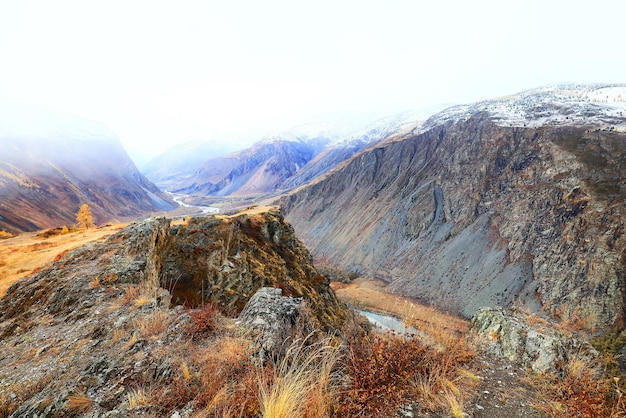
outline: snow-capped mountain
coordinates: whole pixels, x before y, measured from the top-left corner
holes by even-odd
[[[496,99],[469,104],[454,106],[435,115],[424,124],[423,130],[447,121],[460,121],[469,119],[473,115],[480,112],[487,112],[496,123],[501,126],[528,127],[575,125],[592,125],[600,129],[609,129],[626,132],[626,125],[624,121],[626,114],[626,84],[559,84],[530,90],[517,94]]]

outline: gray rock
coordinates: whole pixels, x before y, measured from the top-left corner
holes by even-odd
[[[528,367],[537,372],[554,371],[558,372],[570,359],[583,357],[591,360],[599,354],[589,343],[580,339],[574,335],[557,329],[554,324],[544,320],[538,320],[536,324],[529,324],[525,314],[508,309],[483,307],[478,310],[471,320],[470,331],[481,340],[488,342],[490,349],[497,354]]]
[[[303,302],[302,298],[297,298],[282,296],[282,289],[265,287],[258,290],[245,306],[239,317],[239,324],[253,335],[258,344],[258,355],[264,361],[267,357],[274,358],[279,357],[288,344],[284,343],[290,340],[294,333],[294,329],[302,312]]]

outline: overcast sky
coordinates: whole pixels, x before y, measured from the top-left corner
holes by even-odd
[[[149,157],[180,141],[248,139],[305,122],[373,119],[402,111],[440,104],[477,101],[558,82],[626,82],[626,0],[564,1],[467,1],[341,1],[208,1],[22,0],[0,2],[0,97],[38,104],[103,122],[116,133],[134,157],[140,149]]]

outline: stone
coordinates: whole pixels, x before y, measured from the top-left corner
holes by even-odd
[[[478,310],[471,320],[470,327],[470,332],[480,340],[487,343],[491,351],[536,372],[559,372],[568,361],[575,358],[582,358],[590,361],[598,356],[598,352],[587,342],[580,339],[575,335],[558,329],[555,324],[542,320],[533,320],[534,324],[529,323],[527,314],[499,307],[493,308],[483,307]]]
[[[279,357],[289,345],[294,335],[295,329],[303,312],[303,299],[286,296],[282,296],[282,290],[278,288],[271,288],[265,287],[258,290],[245,306],[239,317],[238,323],[252,334],[258,345],[257,353],[262,360]]]

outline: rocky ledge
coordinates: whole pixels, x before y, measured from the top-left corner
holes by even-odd
[[[488,350],[497,355],[540,373],[548,371],[559,372],[561,367],[574,359],[583,360],[589,364],[594,364],[592,360],[597,358],[599,354],[589,342],[583,340],[572,332],[565,329],[563,324],[559,325],[534,315],[511,309],[482,307],[478,310],[471,320],[470,330],[479,341],[486,343]]]
[[[102,243],[90,244],[68,253],[33,276],[14,284],[0,301],[0,397],[0,415],[13,417],[58,416],[126,417],[147,414],[168,415],[168,411],[142,411],[141,395],[181,400],[180,393],[167,392],[173,387],[189,385],[189,364],[214,352],[219,354],[228,340],[233,347],[247,347],[241,350],[227,349],[228,353],[250,352],[250,347],[259,343],[269,356],[277,342],[271,335],[255,337],[255,319],[248,325],[244,315],[238,325],[235,319],[261,287],[272,287],[261,292],[275,295],[275,302],[292,301],[295,314],[288,318],[266,315],[263,320],[294,324],[305,320],[307,330],[330,330],[339,324],[346,315],[324,277],[318,274],[312,264],[309,252],[300,242],[277,208],[255,208],[230,216],[215,216],[192,219],[185,225],[172,225],[167,219],[155,219],[130,225]],[[266,323],[282,339],[288,339],[287,331]],[[219,339],[210,333],[217,327],[229,336]],[[272,313],[272,307],[257,304],[257,308]]]

